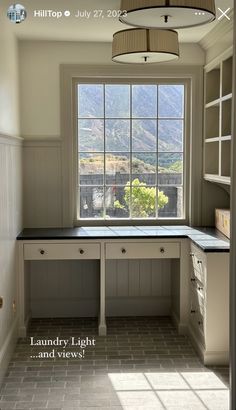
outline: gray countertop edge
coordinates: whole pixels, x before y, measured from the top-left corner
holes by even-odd
[[[202,235],[209,235],[211,232],[212,241],[225,241],[225,246],[215,244],[204,245],[200,242],[204,242],[203,238],[198,240],[193,238],[193,233],[181,233],[182,227],[179,228],[180,232],[176,233],[177,227],[173,228],[173,232],[169,227],[164,233],[164,228],[157,226],[157,230],[161,230],[160,234],[156,235],[154,234],[150,235],[146,232],[142,234],[141,230],[137,228],[139,235],[134,235],[122,233],[120,229],[118,235],[116,227],[114,227],[114,232],[110,227],[112,234],[110,235],[108,230],[103,228],[98,228],[96,229],[108,233],[106,234],[97,234],[90,231],[90,235],[86,233],[79,235],[79,228],[45,228],[25,229],[15,238],[19,241],[44,240],[102,240],[122,239],[120,240],[129,239],[135,239],[133,240],[142,239],[184,239],[189,238],[198,248],[206,253],[229,253],[230,251],[229,240],[218,231],[211,228],[188,228],[197,231],[201,230]],[[78,231],[78,234],[69,234],[68,231],[74,232]],[[209,237],[205,239],[205,240],[205,241],[209,241]],[[130,231],[129,227],[127,227],[127,231]],[[57,234],[54,233],[58,230]],[[65,234],[62,233],[66,230]]]

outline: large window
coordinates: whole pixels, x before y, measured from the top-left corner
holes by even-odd
[[[77,84],[78,111],[78,192],[77,219],[102,219],[106,220],[119,219],[153,219],[184,218],[184,187],[185,125],[185,84],[101,84],[81,84]]]

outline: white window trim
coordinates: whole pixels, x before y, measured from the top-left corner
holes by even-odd
[[[202,67],[153,65],[145,66],[123,66],[113,65],[101,66],[73,65],[60,65],[61,83],[61,125],[62,147],[62,171],[63,193],[63,226],[66,227],[85,225],[94,225],[98,226],[115,225],[147,225],[184,224],[197,225],[201,225],[201,200],[202,178],[202,109],[203,93],[203,71]],[[185,156],[185,166],[188,172],[185,172],[186,206],[184,219],[170,218],[166,219],[120,220],[77,220],[76,200],[77,192],[77,155],[76,148],[77,124],[75,112],[76,108],[75,100],[76,98],[76,84],[83,82],[106,81],[115,83],[125,81],[135,83],[148,82],[169,82],[176,83],[180,82],[187,85],[186,103],[187,117],[185,133],[190,137],[186,139]]]

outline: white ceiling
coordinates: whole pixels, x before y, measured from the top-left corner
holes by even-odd
[[[118,18],[107,18],[107,10],[119,10],[120,6],[120,0],[21,0],[17,0],[26,7],[28,15],[27,19],[23,23],[15,25],[9,21],[8,23],[16,34],[18,38],[23,39],[47,40],[66,41],[111,42],[113,33],[126,27],[118,21]],[[179,30],[179,38],[181,42],[198,42],[219,22],[217,21],[201,27]],[[60,19],[52,18],[43,18],[33,17],[34,10],[45,10],[49,10],[64,11],[68,10],[72,13],[70,17],[64,17]],[[234,0],[216,0],[216,8],[220,7],[223,11],[229,7],[233,7]],[[10,0],[5,0],[1,2],[0,11],[0,20],[4,19]],[[91,12],[90,18],[74,18],[78,10]],[[96,9],[104,10],[104,18],[95,18],[94,13]],[[217,10],[218,16],[220,15],[219,9]]]

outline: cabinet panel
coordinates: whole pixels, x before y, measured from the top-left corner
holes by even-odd
[[[221,141],[221,172],[222,176],[226,177],[230,177],[231,167],[231,160],[230,162],[231,154],[231,140]]]
[[[224,96],[229,94],[232,93],[232,83],[233,79],[232,74],[233,58],[231,57],[224,61],[223,60],[222,77],[222,95]]]
[[[191,270],[189,291],[190,297],[189,329],[193,342],[196,348],[199,352],[205,364],[228,364],[229,340],[229,265],[229,254],[217,252],[215,253],[205,253],[198,249],[195,245],[191,244]]]
[[[219,137],[219,106],[211,106],[213,107],[206,108],[205,115],[205,139]]]
[[[208,103],[213,101],[219,98],[220,96],[220,66],[219,66],[214,69],[210,71],[206,74],[206,102]]]
[[[208,174],[219,175],[219,142],[217,141],[213,141],[211,142],[207,142],[205,145],[205,174]]]

